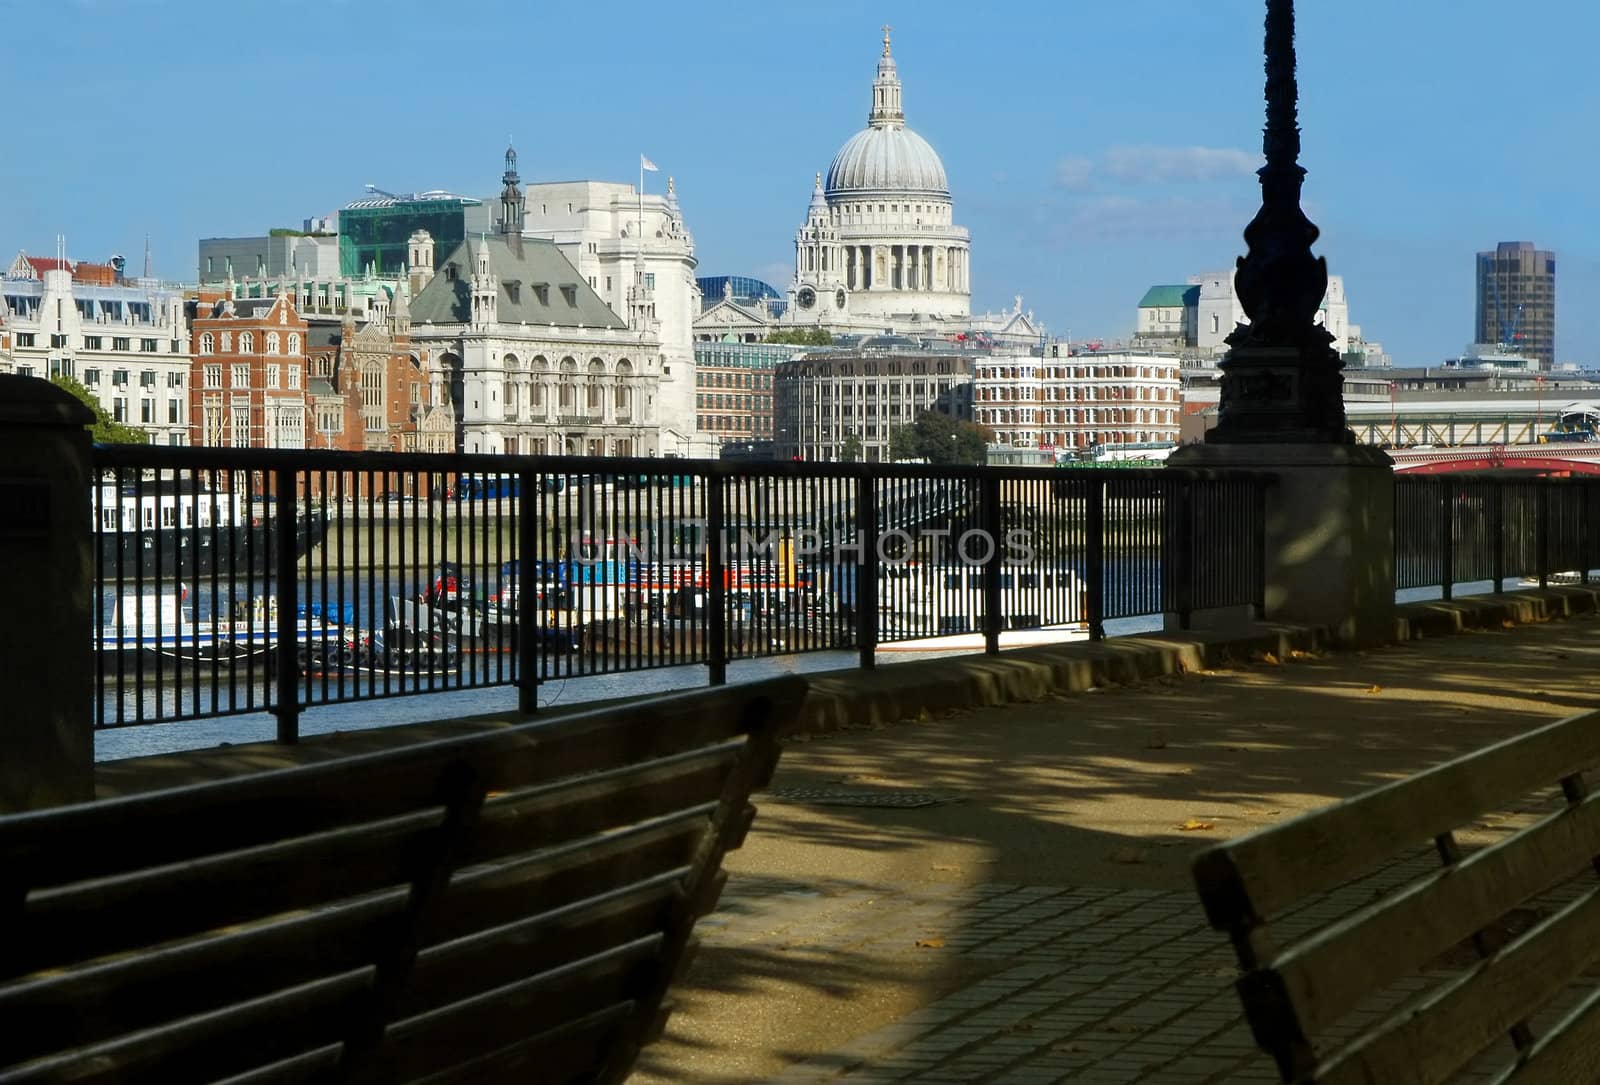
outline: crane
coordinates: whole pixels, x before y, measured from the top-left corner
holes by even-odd
[[[1517,305],[1509,326],[1502,315],[1504,311],[1500,296],[1498,276],[1491,276],[1491,282],[1494,298],[1495,318],[1500,336],[1499,346],[1502,351],[1509,351],[1514,349],[1517,332],[1524,307],[1521,303]]]

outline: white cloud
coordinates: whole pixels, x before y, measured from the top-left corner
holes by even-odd
[[[1099,187],[1096,182],[1103,180],[1116,185],[1159,184],[1188,184],[1248,176],[1260,165],[1260,156],[1237,148],[1173,147],[1146,145],[1127,145],[1110,148],[1097,158],[1074,156],[1065,157],[1057,165],[1056,182],[1060,187],[1074,191],[1088,191]]]

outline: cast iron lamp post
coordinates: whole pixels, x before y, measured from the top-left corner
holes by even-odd
[[[1297,162],[1300,146],[1295,68],[1293,0],[1266,0],[1264,165],[1259,171],[1263,206],[1244,231],[1248,252],[1237,261],[1236,291],[1250,324],[1238,324],[1226,340],[1230,348],[1219,366],[1223,374],[1218,425],[1206,436],[1209,444],[1276,443],[1354,444],[1356,438],[1346,426],[1342,394],[1342,360],[1331,347],[1333,337],[1314,320],[1327,288],[1326,260],[1310,253],[1319,232],[1299,207],[1304,170]]]

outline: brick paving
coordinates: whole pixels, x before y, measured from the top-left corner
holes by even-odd
[[[894,954],[922,940],[935,942],[925,952],[952,953],[1004,962],[1000,970],[920,1009],[767,1079],[769,1085],[875,1084],[893,1082],[1047,1085],[1062,1082],[1198,1085],[1277,1082],[1276,1068],[1254,1045],[1231,986],[1238,973],[1231,947],[1203,922],[1193,893],[1161,890],[986,884],[953,890],[748,877],[731,888],[718,911],[701,923],[706,944],[731,947],[798,940],[821,952]],[[1318,898],[1281,922],[1286,931],[1307,930],[1439,865],[1430,846],[1356,882]],[[1451,973],[1435,972],[1397,984],[1346,1023],[1351,1028]],[[1548,907],[1565,903],[1593,882],[1577,880],[1538,899]],[[1465,1083],[1491,1080],[1488,1066],[1463,1073]]]
[[[1027,707],[986,710],[970,717],[839,735],[788,750],[775,784],[790,788],[909,786],[962,796],[957,805],[918,810],[822,808],[763,800],[752,838],[730,863],[732,877],[719,908],[697,928],[706,949],[679,992],[683,1009],[640,1063],[639,1079],[651,1085],[953,1083],[1029,1085],[1065,1082],[1207,1085],[1276,1082],[1276,1067],[1255,1046],[1232,986],[1238,975],[1232,947],[1206,924],[1186,869],[1194,848],[1412,771],[1600,702],[1600,621],[1586,620],[1429,641],[1423,648],[1316,659]],[[1417,849],[1369,876],[1314,899],[1275,926],[1288,938],[1358,909],[1379,893],[1439,867],[1434,847],[1421,841]],[[1341,1023],[1350,1030],[1466,966],[1459,952],[1435,971],[1397,983]],[[1460,835],[1468,850],[1554,808],[1543,803],[1486,817]],[[1558,908],[1595,884],[1592,874],[1530,901],[1538,909]],[[1534,1032],[1593,988],[1593,979],[1533,1018]],[[1194,815],[1218,822],[1212,834],[1174,833],[1175,822]],[[1458,1077],[1468,1083],[1495,1080],[1487,1058]]]

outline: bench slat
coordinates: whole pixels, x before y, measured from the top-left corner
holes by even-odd
[[[663,905],[677,894],[682,878],[674,871],[657,879],[583,901],[453,943],[424,950],[417,961],[415,979],[394,1012],[397,1019],[415,1017],[523,980],[558,971],[575,961],[593,957],[660,931]]]
[[[1496,1042],[1504,1043],[1512,1025],[1526,1016],[1530,1007],[1541,1005],[1600,957],[1600,891],[1597,887],[1464,974],[1431,993],[1408,1014],[1395,1017],[1354,1046],[1331,1057],[1317,1076],[1328,1085],[1365,1085],[1374,1081],[1392,1085],[1436,1085],[1447,1081],[1479,1053]]]
[[[1499,1080],[1519,1085],[1572,1085],[1577,1082],[1593,1081],[1600,1061],[1600,1007],[1600,990],[1596,990],[1566,1016],[1543,1040],[1536,1042],[1526,1055],[1524,1062],[1514,1067]]]
[[[1541,786],[1553,786],[1556,778],[1600,763],[1600,712],[1589,712],[1554,723],[1413,776],[1206,851],[1195,861],[1194,874],[1210,921],[1217,929],[1239,930],[1281,913],[1284,908],[1313,894],[1339,886],[1400,851],[1454,829]]]
[[[1370,993],[1415,970],[1500,917],[1530,897],[1581,871],[1600,850],[1600,793],[1596,793],[1577,806],[1554,813],[1504,839],[1352,913],[1284,951],[1267,965],[1278,974],[1304,1033],[1311,1035],[1336,1021]]]
[[[594,1066],[605,1064],[608,1053],[596,1045],[606,1033],[636,1009],[631,1001],[609,1006],[571,1022],[526,1038],[499,1050],[421,1079],[416,1085],[481,1085],[486,1083],[515,1082],[522,1085],[535,1080],[544,1085],[559,1085],[566,1082],[597,1082],[611,1079],[596,1076]]]
[[[161,1081],[190,1079],[407,1081],[494,1054],[506,1080],[546,1079],[559,1063],[571,1067],[560,1080],[621,1080],[660,1011],[668,977],[684,962],[693,920],[721,891],[721,858],[749,829],[751,786],[771,776],[778,734],[799,708],[806,683],[792,678],[674,697],[194,787],[0,818],[0,977],[26,963],[46,970],[0,980],[0,1014],[7,1030],[30,1020],[42,1025],[20,1040],[0,1035],[0,1060],[44,1056],[0,1071],[0,1080]],[[539,1022],[546,1043],[529,1043],[529,1022]]]
[[[752,704],[750,688],[728,687],[713,694],[696,693],[400,748],[395,750],[176,789],[15,815],[0,819],[0,864],[8,883],[30,887],[65,884],[409,812],[437,778],[442,760],[469,766],[489,790],[515,789],[697,748],[746,733],[778,704]],[[360,794],[348,793],[350,766],[359,765],[363,783]],[[197,807],[214,812],[210,818],[195,819]]]
[[[606,952],[391,1025],[378,1051],[352,1078],[352,1084],[369,1083],[377,1085],[438,1072],[487,1052],[500,1050],[525,1037],[530,1024],[581,1017],[627,999],[639,968],[657,963],[664,940],[658,932]]]
[[[346,826],[337,831],[85,884],[30,901],[19,922],[18,951],[0,970],[21,973],[174,938],[411,882],[417,855],[435,832],[443,810],[430,808],[422,813],[370,826]],[[648,764],[543,788],[526,802],[500,801],[480,818],[481,831],[462,862],[496,858],[537,843],[555,844],[705,802],[719,794],[734,752],[721,744],[706,754],[683,755],[664,764]]]
[[[327,979],[130,1035],[108,1042],[0,1071],[0,1085],[33,1085],[37,1083],[69,1083],[84,1085],[106,1082],[169,1082],[177,1080],[199,1080],[300,1053],[338,1038],[346,1020],[364,1004],[373,979],[370,970]]]

